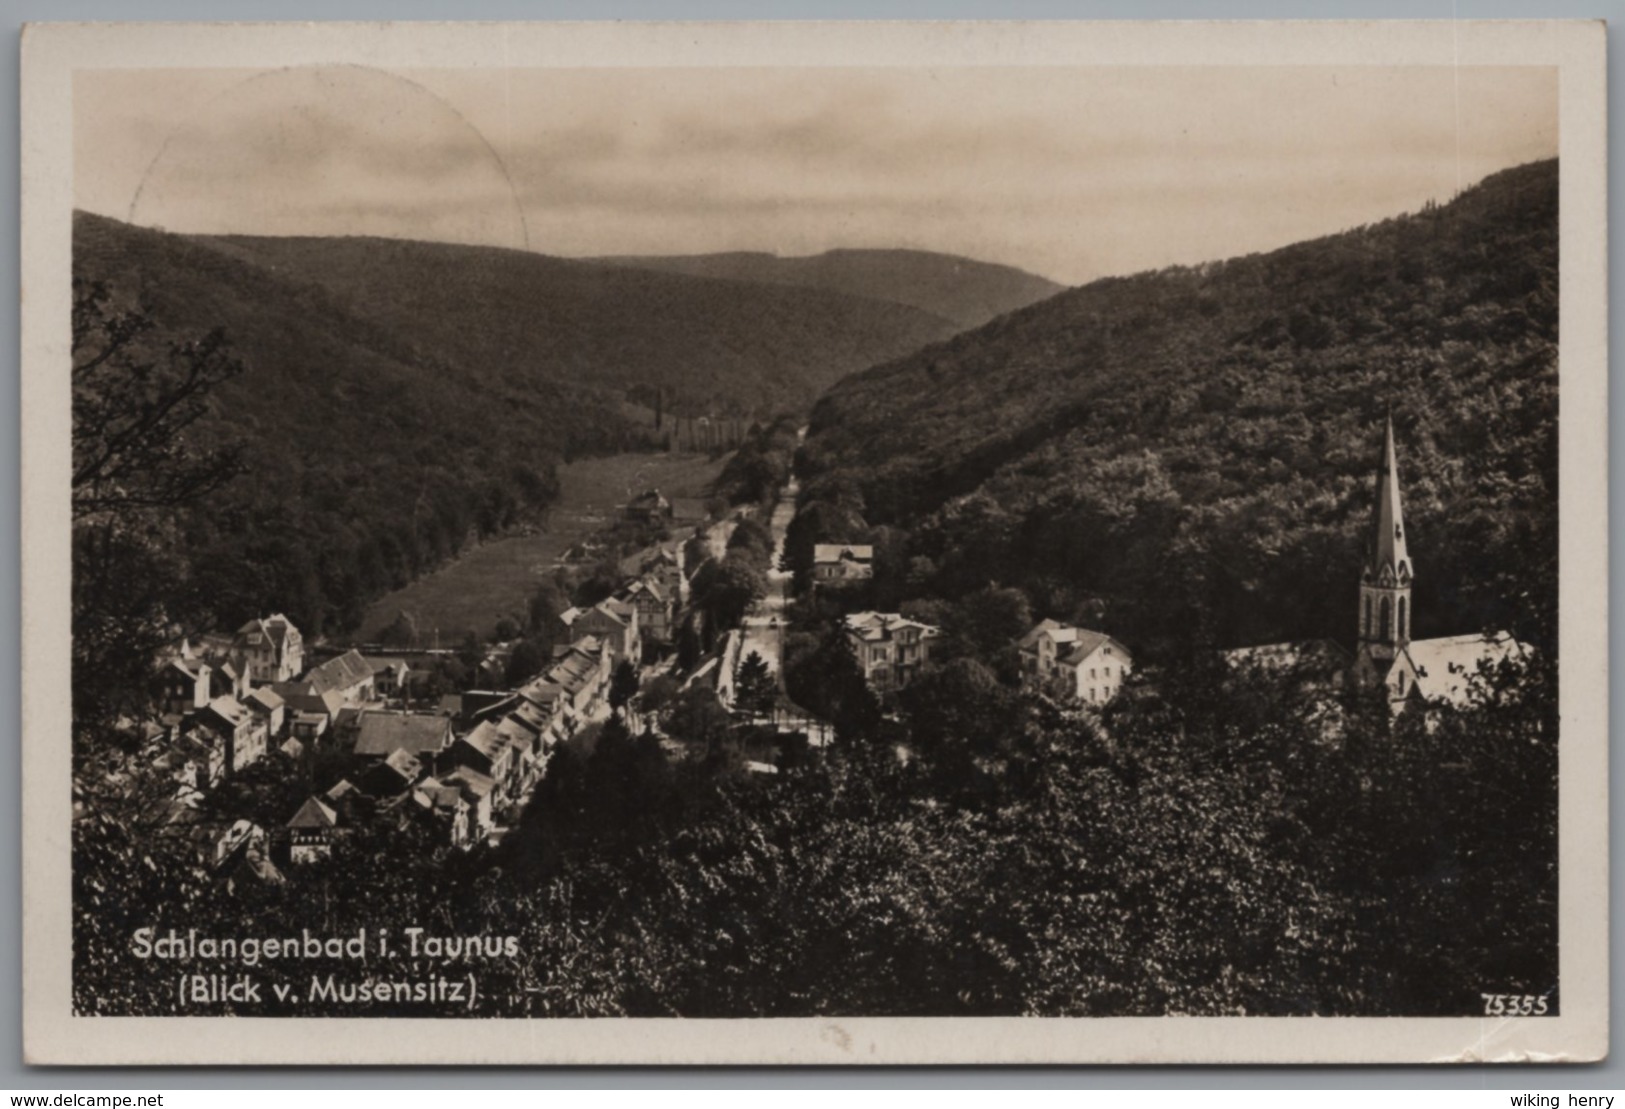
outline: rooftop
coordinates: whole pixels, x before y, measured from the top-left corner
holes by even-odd
[[[355,746],[355,754],[366,756],[385,756],[399,749],[414,754],[437,751],[444,746],[449,733],[447,718],[439,713],[430,714],[373,712],[369,711],[361,715],[359,732]]]

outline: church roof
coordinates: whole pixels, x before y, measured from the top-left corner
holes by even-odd
[[[1408,581],[1415,574],[1409,558],[1404,528],[1393,425],[1391,415],[1386,426],[1384,457],[1378,478],[1377,500],[1371,546],[1367,557],[1367,571],[1373,578],[1382,578],[1385,570],[1392,581]]]
[[[1415,671],[1417,688],[1425,698],[1463,705],[1471,700],[1473,680],[1482,667],[1493,667],[1509,660],[1524,660],[1530,649],[1505,632],[1492,635],[1473,634],[1424,640],[1413,640],[1406,648]]]

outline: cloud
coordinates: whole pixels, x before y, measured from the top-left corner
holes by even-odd
[[[1416,208],[1500,168],[1557,153],[1556,79],[1551,69],[1279,68],[672,69],[450,70],[389,74],[357,67],[226,74],[193,71],[81,74],[76,87],[76,204],[123,217],[137,192],[136,218],[181,230],[310,234],[368,233],[519,245],[579,255],[757,249],[807,253],[842,246],[900,246],[947,251],[1013,264],[1067,281],[1260,250]]]

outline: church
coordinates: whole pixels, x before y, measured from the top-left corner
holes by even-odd
[[[1233,667],[1255,667],[1284,676],[1288,674],[1319,687],[1339,687],[1350,681],[1361,687],[1385,686],[1393,712],[1422,701],[1466,705],[1472,700],[1474,679],[1484,668],[1526,658],[1529,649],[1506,633],[1472,634],[1420,640],[1412,639],[1412,589],[1417,572],[1406,539],[1392,417],[1387,423],[1373,519],[1359,585],[1357,642],[1352,659],[1345,648],[1330,640],[1272,644],[1225,651],[1224,658]]]
[[[1351,674],[1357,685],[1385,685],[1395,712],[1411,701],[1438,701],[1461,705],[1470,701],[1472,681],[1482,668],[1525,657],[1528,649],[1505,632],[1416,640],[1411,637],[1411,594],[1416,571],[1406,541],[1392,417],[1387,422],[1373,526],[1360,580],[1357,647]]]

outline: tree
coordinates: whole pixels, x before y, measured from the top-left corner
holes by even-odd
[[[418,633],[415,620],[404,610],[400,610],[394,620],[378,633],[379,642],[387,647],[398,648],[415,648],[418,643]]]
[[[505,682],[511,689],[520,686],[543,671],[550,659],[549,648],[545,641],[528,637],[519,642],[510,654],[505,671]]]
[[[974,655],[986,661],[992,661],[1004,653],[1031,628],[1033,621],[1028,599],[1020,589],[990,585],[964,596],[948,610],[946,631]]]
[[[708,755],[722,746],[732,727],[731,719],[713,691],[695,684],[680,695],[666,721],[666,730],[671,736]]]
[[[752,715],[767,715],[771,713],[777,700],[777,683],[766,661],[758,652],[753,650],[738,664],[734,682],[736,707]]]
[[[527,630],[530,636],[555,636],[560,614],[569,607],[568,600],[555,582],[547,580],[539,584],[529,600],[527,611]]]
[[[622,659],[614,669],[611,676],[608,693],[608,701],[618,716],[622,714],[629,703],[639,692],[640,684],[636,669],[629,659]]]
[[[844,631],[837,625],[820,642],[815,650],[800,654],[787,668],[785,674],[786,690],[791,700],[832,723],[841,737],[850,740],[875,737],[882,719],[881,705],[867,682]]]
[[[681,691],[681,687],[677,680],[668,673],[660,673],[650,679],[641,692],[639,701],[641,709],[646,713],[656,715],[663,713],[672,705]]]
[[[738,521],[727,543],[728,551],[741,550],[761,560],[765,561],[770,554],[774,544],[769,530],[758,520],[753,517],[747,516]]]
[[[73,421],[71,436],[72,561],[71,602],[75,736],[78,741],[100,740],[120,718],[144,718],[150,697],[147,686],[156,652],[179,637],[207,626],[212,616],[210,599],[197,590],[182,550],[175,511],[221,487],[241,470],[232,448],[201,449],[193,439],[215,387],[243,372],[220,331],[196,340],[155,341],[155,320],[143,309],[118,310],[105,286],[76,279],[73,287],[71,384]]]
[[[722,563],[707,563],[696,576],[693,584],[695,605],[706,613],[713,628],[726,629],[739,626],[750,607],[767,593],[767,582],[763,570],[741,549],[730,550]]]
[[[1021,718],[1016,692],[1001,683],[989,668],[975,659],[962,658],[927,668],[898,693],[898,704],[908,723],[916,753],[928,761],[957,786],[967,785],[974,764],[979,760],[1010,755],[1002,740],[1013,730],[1019,730]]]
[[[232,356],[225,334],[218,329],[199,339],[154,344],[149,339],[157,324],[145,309],[119,311],[104,284],[74,279],[72,309],[72,502],[75,521],[190,503],[223,485],[242,470],[236,450],[229,447],[200,449],[189,434],[209,410],[209,397],[218,386],[243,373],[243,364]]]
[[[699,662],[704,653],[704,649],[699,632],[695,625],[695,619],[691,617],[683,621],[678,636],[676,663],[679,670],[685,672],[692,671]]]

